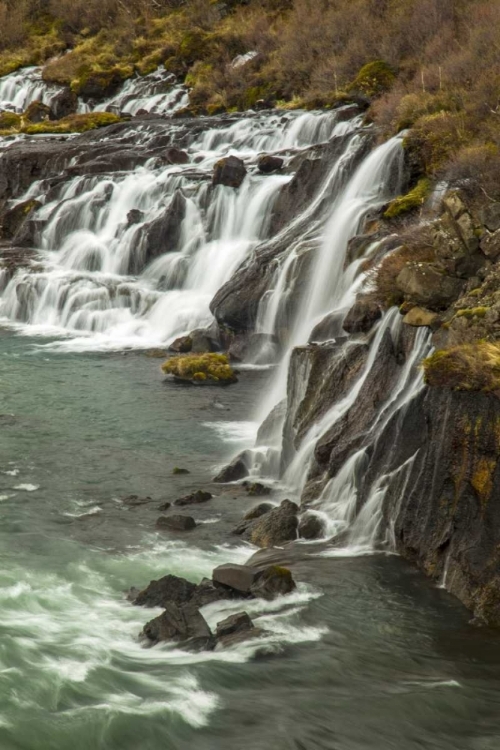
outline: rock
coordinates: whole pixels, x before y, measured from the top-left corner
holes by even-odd
[[[51,98],[50,111],[50,120],[58,120],[68,116],[77,112],[78,104],[78,100],[77,96],[68,86],[61,90],[61,91]]]
[[[138,593],[132,602],[137,606],[156,607],[161,607],[165,608],[170,604],[174,604],[180,606],[188,603],[192,598],[197,588],[197,585],[175,575],[167,575],[158,580],[152,580],[147,587]]]
[[[298,528],[299,537],[309,540],[321,539],[325,534],[325,525],[323,519],[315,513],[306,513],[300,520]]]
[[[178,250],[182,227],[182,223],[185,217],[186,209],[186,199],[181,191],[177,189],[172,200],[162,215],[152,221],[144,227],[144,235],[140,245],[140,251],[131,256],[129,266],[129,273],[134,274],[140,273],[152,260],[166,253]]]
[[[296,585],[289,569],[279,566],[270,566],[263,571],[255,583],[251,588],[251,593],[257,598],[263,598],[267,600],[272,600],[279,596],[287,595],[296,589]]]
[[[138,209],[131,209],[127,214],[127,227],[141,223],[144,221],[144,216],[145,216],[144,212]]]
[[[286,399],[282,399],[272,410],[260,426],[257,434],[256,445],[260,446],[273,444],[281,441],[282,426],[286,416],[287,406]]]
[[[194,353],[219,352],[221,349],[220,343],[216,336],[213,335],[211,329],[195,329],[190,335],[192,344],[190,350]]]
[[[212,499],[213,495],[209,492],[199,490],[190,494],[175,500],[174,505],[179,506],[184,506],[194,504],[199,504],[204,503]]]
[[[251,593],[251,587],[255,584],[262,572],[249,566],[234,564],[224,564],[214,569],[212,575],[212,579],[215,584],[221,584],[242,594],[247,595]]]
[[[142,497],[137,495],[133,494],[128,496],[121,498],[121,502],[126,505],[133,507],[143,505],[153,501],[150,496]]]
[[[234,188],[239,188],[246,177],[247,172],[243,161],[237,157],[233,156],[229,156],[221,159],[215,164],[212,182],[214,186],[223,185]]]
[[[407,300],[417,305],[436,310],[444,309],[457,299],[462,291],[464,284],[463,280],[441,273],[438,268],[429,263],[413,263],[405,266],[396,279],[396,287],[405,294]]]
[[[249,334],[240,334],[234,338],[228,350],[228,354],[231,359],[240,362],[254,362],[257,358],[267,362],[272,362],[276,361],[278,350],[278,340],[274,335],[259,333],[253,333]]]
[[[186,475],[190,474],[190,471],[184,468],[176,467],[175,466],[172,472],[173,475]]]
[[[261,547],[267,547],[280,546],[297,538],[298,518],[297,519],[298,507],[295,503],[288,500],[284,500],[279,507],[272,510],[256,520],[252,523],[248,530],[248,538],[254,544]]]
[[[498,259],[500,255],[500,230],[498,230],[493,233],[486,233],[482,238],[480,244],[481,251],[483,252],[486,257],[494,261]]]
[[[33,214],[41,205],[39,201],[32,199],[18,203],[4,212],[1,218],[2,225],[1,230],[2,237],[9,239],[14,239],[21,246],[26,243],[20,241],[19,234],[24,234],[23,229],[30,220]]]
[[[170,603],[163,613],[146,624],[143,630],[144,635],[154,644],[164,641],[170,641],[179,642],[183,648],[194,651],[211,650],[215,647],[215,639],[208,625],[196,607],[190,604],[180,607]]]
[[[24,119],[28,120],[31,123],[40,123],[45,121],[49,119],[51,114],[50,108],[46,105],[40,101],[34,100],[28,107],[23,114]]]
[[[282,169],[284,164],[284,160],[282,158],[270,155],[261,155],[258,159],[257,166],[259,171],[263,174],[269,174],[273,172],[278,171]]]
[[[262,635],[263,631],[255,627],[249,615],[245,612],[241,612],[230,616],[217,624],[216,633],[216,637],[218,644],[225,648]]]
[[[417,306],[412,308],[403,318],[403,323],[410,326],[419,327],[432,327],[439,319],[439,314]]]
[[[483,209],[480,214],[480,219],[486,228],[491,232],[497,232],[500,228],[500,202],[495,202],[490,204]]]
[[[165,155],[166,158],[169,163],[175,165],[181,165],[189,163],[189,155],[184,151],[173,147],[168,149]]]
[[[177,515],[172,515],[170,516],[162,516],[156,520],[156,528],[162,530],[166,529],[174,531],[188,531],[194,529],[196,526],[195,520],[191,516]]]
[[[250,521],[259,518],[272,510],[276,507],[270,503],[261,503],[249,510],[244,516],[244,521]]]
[[[164,512],[170,509],[171,505],[171,503],[167,501],[158,506],[158,510]]]
[[[382,311],[380,306],[377,301],[368,295],[364,296],[360,295],[344,320],[343,327],[348,333],[353,333],[368,332],[373,326],[382,316]]]
[[[235,482],[249,475],[249,471],[248,467],[250,464],[251,455],[249,451],[244,451],[234,458],[232,462],[221,471],[213,480],[215,483],[226,483]]]
[[[341,336],[345,336],[344,329],[344,314],[340,311],[335,311],[330,313],[329,313],[318,323],[314,327],[309,337],[309,342],[322,342],[336,340]]]
[[[238,598],[241,596],[238,592],[234,590],[208,579],[204,579],[197,586],[190,602],[200,608],[216,601],[225,600],[230,600]]]
[[[187,353],[191,352],[192,346],[192,339],[190,335],[179,337],[172,342],[169,347],[169,351],[180,353]]]
[[[243,485],[248,495],[256,497],[263,496],[269,496],[272,492],[271,488],[260,483],[249,483],[244,482]]]

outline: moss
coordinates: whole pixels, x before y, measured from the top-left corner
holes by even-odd
[[[58,121],[45,121],[33,124],[26,124],[21,128],[21,132],[31,135],[42,134],[52,134],[81,133],[98,128],[121,122],[122,118],[112,113],[104,112],[93,112],[88,114],[71,115]]]
[[[236,382],[236,374],[229,364],[228,356],[215,353],[205,353],[203,354],[188,354],[175,356],[167,360],[162,366],[163,372],[168,375],[172,375],[180,380],[188,381],[198,383],[215,384],[228,384]]]
[[[500,344],[484,342],[465,344],[436,352],[423,361],[423,365],[425,381],[430,387],[443,387],[461,391],[477,391],[488,392],[500,390]]]
[[[471,484],[477,493],[483,509],[490,498],[493,487],[493,478],[497,463],[496,458],[492,457],[481,456],[477,461],[471,479]]]
[[[21,116],[15,113],[9,112],[2,112],[0,115],[0,130],[5,131],[18,131],[21,126]]]
[[[483,318],[486,314],[489,308],[484,306],[482,307],[462,309],[456,313],[456,317],[463,317],[469,319],[476,317],[479,318]]]
[[[365,65],[361,68],[353,82],[348,86],[348,91],[359,91],[367,96],[372,97],[377,96],[389,90],[396,79],[396,74],[392,67],[383,60],[376,60]]]
[[[421,208],[431,193],[431,184],[430,180],[426,178],[422,178],[413,189],[406,194],[395,199],[390,203],[384,214],[384,218],[389,219],[393,219],[402,215]]]

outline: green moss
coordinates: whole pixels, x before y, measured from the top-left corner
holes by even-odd
[[[118,115],[112,113],[102,112],[94,112],[86,114],[71,115],[58,121],[45,121],[33,124],[26,124],[21,128],[21,132],[31,135],[42,134],[49,134],[82,133],[87,131],[117,123],[122,121]]]
[[[9,112],[2,112],[0,115],[0,131],[18,131],[21,126],[21,116],[15,113]]]
[[[383,60],[376,60],[365,65],[361,68],[353,82],[348,86],[348,91],[359,91],[367,96],[372,97],[379,95],[389,90],[396,79],[396,75],[392,67]]]
[[[392,201],[389,205],[384,214],[384,218],[389,219],[395,218],[421,208],[431,193],[431,184],[430,180],[426,178],[422,178],[413,189],[404,196],[400,196]]]
[[[188,354],[175,356],[167,360],[162,366],[163,372],[168,375],[172,375],[178,379],[192,382],[205,383],[209,383],[228,384],[236,382],[236,374],[229,364],[229,361],[226,355],[214,353],[205,353],[203,354]]]
[[[470,319],[475,317],[479,318],[483,318],[486,314],[489,308],[484,306],[482,307],[462,309],[456,313],[456,317],[464,317]]]
[[[423,365],[425,382],[432,387],[445,387],[453,390],[490,392],[500,390],[500,344],[482,341],[472,344],[466,344],[437,351],[423,361]]]

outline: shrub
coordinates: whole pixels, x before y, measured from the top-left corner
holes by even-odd
[[[464,344],[435,352],[423,362],[425,382],[431,387],[444,387],[461,391],[481,391],[488,392],[500,389],[500,343],[477,342],[470,344]]]
[[[173,376],[182,381],[186,381],[200,383],[221,384],[223,385],[233,383],[237,381],[235,372],[231,367],[227,356],[222,354],[212,353],[206,353],[202,354],[190,354],[175,356],[169,359],[162,365],[162,369],[165,374]]]
[[[377,60],[364,65],[348,88],[351,91],[358,91],[369,97],[377,96],[389,90],[397,78],[394,71],[387,63],[382,60]]]

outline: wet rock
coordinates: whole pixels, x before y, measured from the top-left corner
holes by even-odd
[[[141,223],[144,221],[144,216],[145,216],[144,212],[138,209],[131,209],[127,214],[127,227]]]
[[[272,362],[276,361],[278,350],[278,340],[274,335],[259,333],[253,333],[249,334],[240,334],[234,338],[228,350],[228,354],[231,359],[240,362],[251,362],[261,359],[266,362]]]
[[[43,122],[49,119],[51,114],[50,108],[46,105],[40,101],[36,100],[31,103],[25,111],[23,115],[24,119],[25,119],[34,124]]]
[[[230,616],[217,624],[216,631],[216,637],[218,644],[225,648],[259,636],[263,634],[262,630],[255,627],[249,615],[245,612],[241,612]]]
[[[261,503],[249,510],[244,516],[244,521],[251,521],[261,517],[275,508],[274,504],[268,503]]]
[[[126,505],[130,507],[140,506],[152,502],[152,498],[150,496],[142,497],[135,494],[132,494],[121,498],[121,502]]]
[[[186,475],[190,474],[190,471],[184,468],[176,467],[175,466],[172,472],[173,475]]]
[[[190,604],[180,607],[170,603],[163,613],[146,624],[143,631],[144,635],[154,644],[161,642],[178,642],[185,649],[194,651],[211,650],[215,647],[215,639],[208,625],[196,607]]]
[[[139,272],[154,259],[166,253],[178,250],[179,241],[181,236],[182,225],[186,211],[186,200],[181,191],[177,190],[171,202],[162,215],[148,224],[144,229],[144,237],[141,243],[140,252],[133,255],[130,262],[129,273],[135,274]]]
[[[189,602],[192,598],[197,588],[196,584],[191,583],[185,579],[172,575],[167,575],[158,580],[152,580],[146,588],[138,592],[133,600],[133,604],[137,606],[156,607],[161,607],[165,608],[170,604],[174,604],[180,606]]]
[[[339,336],[344,336],[343,315],[342,311],[335,311],[327,314],[320,322],[316,324],[311,333],[309,338],[309,342],[325,342],[333,339],[337,340]]]
[[[248,476],[249,472],[248,466],[249,466],[251,455],[249,451],[244,451],[234,458],[232,462],[223,469],[213,480],[215,483],[228,483],[238,481]]]
[[[164,512],[170,509],[171,507],[171,503],[168,501],[167,501],[158,506],[158,510],[162,512]]]
[[[272,565],[260,572],[261,574],[251,588],[251,593],[257,598],[263,598],[267,600],[272,600],[279,596],[287,595],[296,589],[296,585],[294,581],[290,570],[280,566]]]
[[[382,316],[382,310],[377,301],[368,295],[364,296],[362,295],[357,298],[356,302],[347,315],[343,323],[343,327],[347,332],[352,333],[368,332],[373,326]]]
[[[195,504],[199,504],[207,502],[213,498],[212,493],[205,491],[199,490],[190,494],[175,500],[174,505],[179,506],[185,506]]]
[[[172,515],[170,516],[162,516],[157,519],[156,524],[156,528],[160,530],[187,531],[194,529],[197,526],[193,517],[181,515]]]
[[[263,174],[269,174],[278,171],[282,169],[284,164],[284,160],[282,158],[271,155],[261,155],[258,159],[257,166],[259,171]]]
[[[299,509],[296,504],[288,500],[284,500],[278,508],[276,508],[257,519],[252,523],[247,532],[249,540],[254,544],[260,547],[267,547],[280,546],[297,538],[298,520],[297,514]]]
[[[417,264],[409,264],[401,271],[396,280],[396,286],[405,296],[408,301],[420,306],[436,311],[445,309],[458,298],[464,286],[463,280],[445,274],[433,265],[428,263],[421,263]]]
[[[411,309],[403,318],[403,323],[407,325],[418,327],[432,327],[439,319],[439,314],[417,306]]]
[[[209,579],[204,579],[197,586],[190,602],[200,608],[216,601],[237,599],[241,596],[238,592],[215,582]]]
[[[169,351],[180,353],[187,353],[191,352],[192,348],[192,337],[189,335],[179,337],[172,342],[169,347]]]
[[[220,584],[236,591],[243,595],[247,595],[251,593],[251,587],[254,585],[261,574],[261,572],[254,568],[248,566],[235,564],[225,564],[214,568],[212,575],[212,579],[215,584]]]
[[[299,537],[309,540],[321,539],[325,533],[325,525],[323,520],[318,515],[311,513],[306,513],[300,520],[298,528]]]
[[[273,444],[281,440],[281,435],[283,423],[285,419],[287,410],[287,402],[285,398],[275,406],[260,426],[257,434],[256,445],[260,446]]]
[[[222,185],[234,188],[239,188],[244,180],[247,172],[243,161],[237,157],[233,156],[229,156],[221,159],[215,164],[212,182],[214,186]]]
[[[208,329],[196,329],[190,333],[191,343],[191,352],[196,353],[217,352],[221,350],[220,342],[217,337],[213,334],[210,328]]]
[[[263,496],[269,496],[272,492],[271,488],[260,483],[248,483],[244,482],[243,485],[248,495],[256,497]]]
[[[177,165],[181,165],[186,164],[190,161],[187,152],[173,147],[167,150],[165,156],[167,160],[170,164]]]
[[[58,120],[68,116],[77,112],[78,104],[78,100],[77,96],[68,86],[61,90],[61,91],[51,98],[50,111],[50,120]]]
[[[33,199],[18,203],[4,212],[1,218],[1,227],[2,237],[9,239],[14,239],[19,246],[23,246],[31,243],[22,240],[32,239],[32,231],[26,232],[27,225],[35,211],[41,206],[40,202]],[[19,237],[22,233],[23,237]]]

